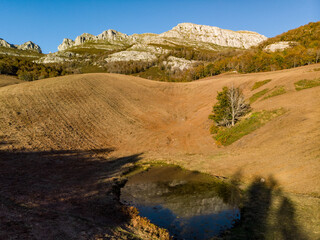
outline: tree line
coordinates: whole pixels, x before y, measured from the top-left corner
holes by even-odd
[[[65,75],[69,73],[64,66],[56,64],[42,64],[36,63],[31,59],[19,57],[7,56],[0,56],[0,74],[3,74],[16,76],[20,79],[26,81],[31,81],[51,77],[55,77]]]

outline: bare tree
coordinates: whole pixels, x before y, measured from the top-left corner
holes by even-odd
[[[231,126],[234,126],[241,116],[245,115],[249,110],[250,109],[250,105],[246,103],[244,97],[240,88],[236,88],[233,86],[228,89],[227,95],[230,105],[228,109],[229,113],[231,117]]]
[[[213,120],[214,120],[217,126],[231,127],[234,126],[237,121],[243,116],[250,111],[250,104],[246,103],[242,92],[239,87],[236,88],[233,86],[229,88],[225,86],[222,91],[218,92],[217,99],[217,103],[213,107],[213,113],[208,117]]]

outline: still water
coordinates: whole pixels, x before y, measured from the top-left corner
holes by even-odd
[[[120,199],[122,203],[136,207],[139,211],[140,215],[147,218],[153,223],[163,228],[166,228],[175,239],[208,239],[218,235],[222,231],[232,227],[234,221],[240,218],[240,213],[237,207],[237,190],[231,186],[208,175],[197,172],[187,171],[175,166],[157,166],[129,178],[127,183],[121,190],[121,195]]]

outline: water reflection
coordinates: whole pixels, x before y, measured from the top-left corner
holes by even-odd
[[[153,167],[147,171],[131,177],[127,183],[121,191],[121,200],[123,203],[137,207],[141,216],[147,217],[151,222],[161,227],[168,229],[170,233],[178,239],[207,239],[217,235],[223,230],[231,227],[235,219],[239,219],[239,211],[235,204],[235,200],[230,198],[232,191],[229,186],[224,183],[215,181],[210,176],[194,172],[183,170],[177,167],[167,167]]]

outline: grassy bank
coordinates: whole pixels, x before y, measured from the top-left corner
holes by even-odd
[[[259,128],[266,124],[267,122],[276,117],[283,114],[286,111],[283,109],[275,109],[277,110],[269,111],[254,112],[250,114],[250,115],[239,122],[233,127],[227,128],[220,128],[216,129],[215,128],[216,132],[214,135],[214,139],[218,142],[217,143],[225,146],[229,145]]]

